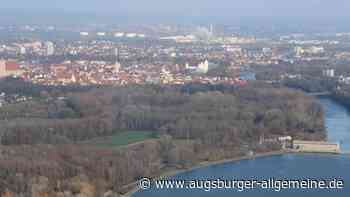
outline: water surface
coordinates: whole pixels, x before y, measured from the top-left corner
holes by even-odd
[[[322,97],[318,99],[323,106],[325,111],[325,124],[328,134],[328,141],[333,142],[340,142],[341,146],[341,149],[346,152],[350,152],[350,112],[348,109],[327,97]]]

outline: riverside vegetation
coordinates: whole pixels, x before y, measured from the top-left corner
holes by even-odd
[[[11,197],[27,196],[40,197],[84,197],[117,196],[125,191],[125,186],[143,177],[156,177],[169,168],[185,169],[194,166],[200,162],[233,158],[246,155],[250,152],[265,152],[282,149],[279,144],[259,144],[260,136],[271,137],[289,135],[299,139],[325,139],[324,113],[321,107],[316,101],[300,92],[282,88],[275,88],[269,85],[259,84],[252,84],[245,87],[198,85],[194,84],[183,86],[158,86],[94,87],[46,87],[27,83],[17,79],[7,79],[0,82],[0,92],[11,94],[20,92],[33,97],[30,101],[14,104],[0,108],[0,192],[2,196]],[[142,133],[146,140],[142,143],[138,143],[118,148],[100,145],[103,139],[114,139],[129,131]],[[144,131],[150,131],[151,135],[146,135]]]

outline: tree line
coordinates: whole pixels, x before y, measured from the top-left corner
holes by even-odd
[[[158,175],[164,169],[169,167],[186,168],[202,161],[210,161],[244,155],[251,151],[258,152],[281,149],[278,144],[259,144],[260,136],[271,137],[289,135],[303,139],[321,139],[325,136],[323,120],[324,113],[320,105],[312,99],[297,91],[263,84],[252,84],[246,87],[230,86],[221,85],[217,86],[190,84],[185,86],[158,86],[154,85],[92,88],[88,90],[75,90],[65,91],[52,89],[45,94],[39,93],[41,99],[35,100],[35,108],[22,106],[18,113],[7,117],[7,113],[1,113],[0,128],[1,144],[0,153],[0,192],[4,194],[34,196],[33,191],[51,196],[59,196],[66,191],[73,197],[89,189],[91,196],[101,196],[108,191],[123,192],[125,186],[141,177]],[[101,148],[80,143],[86,140],[107,136],[130,130],[137,131],[153,130],[160,135],[160,139],[126,147],[116,150]],[[41,116],[34,115],[37,108],[41,110]],[[59,96],[65,99],[54,99]]]

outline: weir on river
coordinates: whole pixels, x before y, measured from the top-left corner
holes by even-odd
[[[339,143],[335,143],[318,141],[308,141],[294,140],[293,143],[293,150],[297,152],[310,153],[324,153],[328,154],[329,153],[336,154],[340,154],[341,152],[340,144]]]

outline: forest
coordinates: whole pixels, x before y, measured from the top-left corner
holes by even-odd
[[[284,88],[276,88],[267,84],[253,83],[245,87],[220,85],[216,86],[192,84],[184,86],[159,86],[155,85],[112,87],[49,87],[39,86],[16,79],[7,79],[0,83],[0,92],[13,93],[19,92],[34,96],[33,100],[0,108],[0,193],[4,196],[54,196],[116,196],[126,191],[126,185],[133,183],[141,177],[155,177],[168,168],[187,168],[204,161],[213,161],[246,155],[250,152],[264,152],[281,149],[279,144],[259,144],[260,136],[270,138],[289,135],[299,139],[323,139],[325,135],[323,109],[314,99],[306,96],[301,92]],[[84,142],[98,138],[116,135],[128,131],[140,132],[153,131],[158,137],[144,142],[116,149],[96,146]]]

